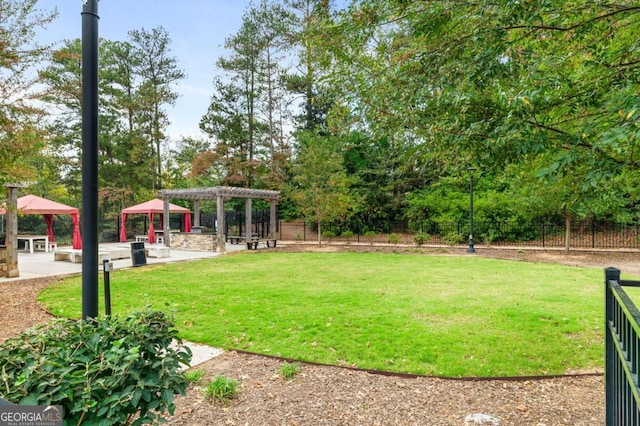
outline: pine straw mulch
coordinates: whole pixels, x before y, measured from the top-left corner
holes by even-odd
[[[283,360],[256,355],[229,351],[218,357],[192,368],[202,370],[204,375],[198,384],[193,384],[185,396],[177,396],[175,416],[169,417],[169,425],[415,425],[463,425],[474,414],[486,414],[501,425],[529,425],[538,426],[565,425],[582,426],[604,424],[604,383],[601,371],[587,372],[555,378],[507,380],[463,380],[426,377],[405,377],[377,374],[341,367],[304,364],[293,380],[286,380],[278,374]],[[53,318],[36,303],[37,293],[61,277],[48,277],[34,280],[0,281],[0,343],[29,327]],[[477,256],[540,262],[556,262],[573,266],[601,268],[615,265],[625,274],[640,274],[640,253],[604,252],[600,253],[520,250],[478,249]],[[204,388],[219,375],[239,380],[238,396],[227,404],[213,403],[204,397]],[[342,250],[395,251],[401,252],[405,249],[372,247],[291,246],[274,249],[281,251],[301,250],[328,251]],[[427,249],[406,249],[407,253],[437,255],[465,255],[462,249]]]

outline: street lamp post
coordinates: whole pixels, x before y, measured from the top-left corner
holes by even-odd
[[[477,169],[473,167],[469,167],[467,170],[469,174],[470,180],[470,217],[470,222],[469,245],[466,253],[475,253],[476,251],[474,247],[474,239],[473,235],[474,231],[473,224],[473,216],[474,212],[473,205],[473,183],[474,173]]]

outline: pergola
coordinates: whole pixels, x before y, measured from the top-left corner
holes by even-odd
[[[163,226],[165,238],[163,243],[170,247],[169,212],[169,199],[182,199],[194,201],[194,227],[200,226],[200,210],[199,201],[204,200],[215,200],[217,204],[217,252],[224,252],[226,239],[224,232],[225,227],[224,202],[229,199],[238,198],[245,198],[245,229],[247,242],[251,239],[252,217],[252,199],[259,199],[268,200],[270,204],[270,239],[276,239],[276,205],[280,197],[280,191],[221,186],[217,187],[164,190],[159,191],[159,196],[164,200],[164,221]]]

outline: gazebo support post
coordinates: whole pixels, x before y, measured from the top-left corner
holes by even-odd
[[[6,214],[6,231],[5,242],[7,250],[7,257],[6,259],[7,267],[6,278],[12,278],[19,277],[17,245],[17,236],[18,232],[17,219],[17,195],[18,185],[8,184],[8,206]]]
[[[217,223],[216,227],[217,243],[216,251],[219,253],[224,253],[226,249],[225,244],[226,239],[225,230],[224,200],[224,196],[217,196]]]
[[[275,240],[277,239],[276,234],[276,200],[271,199],[273,200],[270,200],[270,239]]]
[[[252,199],[248,197],[245,201],[245,231],[246,241],[248,245],[251,240],[252,236]]]

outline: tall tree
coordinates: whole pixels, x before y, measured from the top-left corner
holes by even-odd
[[[247,116],[248,108],[246,104],[248,100],[242,87],[232,82],[228,83],[217,77],[214,81],[214,94],[211,99],[211,103],[205,116],[201,119],[200,128],[214,140],[213,147],[213,154],[207,157],[211,163],[215,162],[222,165],[226,170],[225,183],[234,186],[247,186],[247,177],[249,173],[249,120]]]
[[[141,79],[141,83],[138,88],[136,102],[141,108],[137,117],[139,126],[144,129],[144,133],[149,142],[155,158],[152,173],[153,177],[152,190],[162,189],[162,147],[167,138],[165,131],[170,123],[166,112],[162,107],[174,105],[179,95],[171,86],[184,78],[185,74],[178,66],[177,59],[171,55],[171,40],[167,31],[161,26],[148,31],[144,29],[130,31],[129,36],[135,51],[134,55],[138,58],[136,73]]]
[[[259,81],[263,88],[262,108],[266,127],[265,144],[268,150],[268,175],[265,180],[265,187],[281,188],[284,178],[284,169],[289,158],[290,152],[284,132],[283,120],[288,116],[287,112],[288,97],[284,85],[286,70],[282,65],[285,58],[286,36],[289,33],[293,17],[281,5],[268,3],[267,0],[263,0],[258,7],[250,9],[246,19],[253,21],[256,29],[260,55],[260,68]]]
[[[325,73],[327,56],[326,51],[327,34],[324,30],[330,22],[332,4],[331,0],[285,0],[284,4],[293,15],[293,21],[289,38],[290,45],[296,50],[298,58],[297,67],[297,73],[290,74],[288,78],[288,84],[290,91],[304,97],[303,114],[299,119],[299,129],[313,130],[319,127],[323,129],[326,119],[326,113],[331,102],[328,88],[321,84],[321,79]]]
[[[246,132],[245,148],[240,159],[245,164],[242,164],[242,186],[253,186],[256,166],[255,160],[257,140],[261,137],[263,126],[258,117],[257,110],[262,88],[259,83],[260,63],[260,45],[258,38],[257,23],[251,18],[249,13],[245,13],[239,32],[225,40],[225,48],[230,51],[229,58],[218,58],[217,65],[230,76],[230,80],[239,96],[244,108],[244,117]]]
[[[44,141],[40,125],[46,113],[33,102],[42,96],[37,87],[39,80],[34,67],[47,58],[49,47],[35,44],[35,31],[39,28],[45,28],[56,17],[56,12],[37,10],[37,0],[0,0],[0,157],[3,158],[0,176],[0,182],[20,182],[34,179],[36,175],[32,162],[26,161],[39,153]]]

